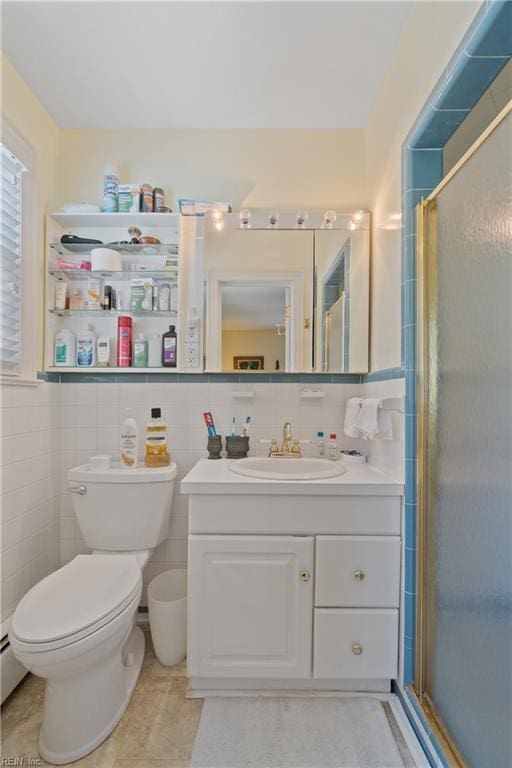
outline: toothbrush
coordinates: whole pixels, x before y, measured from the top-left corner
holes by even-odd
[[[235,436],[236,422],[236,417],[233,417],[232,421],[232,425],[231,436],[233,437]]]
[[[248,436],[250,426],[251,418],[249,415],[246,419],[245,424],[243,430],[243,435],[244,437]]]

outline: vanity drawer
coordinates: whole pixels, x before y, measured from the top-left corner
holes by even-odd
[[[315,605],[321,607],[399,607],[400,556],[400,537],[356,536],[316,536],[316,547]]]
[[[323,678],[392,679],[397,677],[398,667],[398,610],[390,609],[315,609],[314,632],[314,678]]]

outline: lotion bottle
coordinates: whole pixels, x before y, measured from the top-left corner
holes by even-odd
[[[336,440],[336,434],[331,432],[328,448],[328,459],[334,461],[338,460],[338,452]]]
[[[121,465],[125,468],[136,468],[138,461],[138,434],[137,425],[132,410],[128,408],[126,411],[126,417],[121,429],[120,438],[120,453]]]

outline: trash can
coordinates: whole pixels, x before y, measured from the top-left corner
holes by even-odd
[[[161,664],[167,666],[175,665],[185,658],[186,654],[187,593],[187,571],[183,569],[171,569],[160,574],[153,579],[148,586],[148,602],[150,629],[156,655]]]

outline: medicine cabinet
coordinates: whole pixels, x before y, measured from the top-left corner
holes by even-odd
[[[114,373],[145,372],[202,371],[202,333],[196,310],[192,309],[189,294],[194,296],[194,235],[187,237],[191,222],[176,214],[162,213],[72,213],[58,212],[46,216],[46,265],[44,370],[63,373],[72,371]],[[151,367],[135,367],[133,359],[131,367],[116,367],[116,346],[118,320],[119,316],[130,316],[132,320],[132,336],[134,341],[141,333],[150,344],[160,347],[162,335],[174,324],[178,336],[176,368],[161,367],[159,355],[153,354]],[[111,352],[109,366],[55,365],[55,337],[63,328],[75,334],[83,329],[90,324],[96,336],[110,339]],[[90,270],[91,250],[103,245],[120,254],[113,269]],[[142,278],[155,287],[154,302],[133,302],[133,286]],[[155,244],[130,244],[131,236],[128,229],[136,226],[144,236],[152,236],[160,242]],[[73,235],[79,238],[100,241],[102,245],[86,243],[61,243],[62,235]],[[116,304],[104,305],[104,288],[109,285],[116,298]],[[87,289],[94,292],[99,289],[98,302],[92,301]],[[158,300],[158,290],[165,290],[163,306]]]
[[[355,223],[349,216],[338,215],[336,227],[325,229],[287,228],[285,217],[281,217],[278,228],[263,226],[241,227],[239,215],[226,216],[222,230],[205,222],[204,255],[206,370],[243,373],[274,372],[363,373],[368,372],[369,304],[369,215],[364,213]]]

